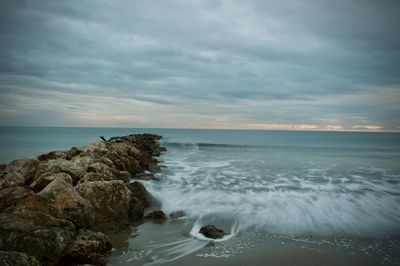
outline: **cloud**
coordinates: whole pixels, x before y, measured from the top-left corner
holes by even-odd
[[[84,2],[24,1],[3,1],[0,16],[0,83],[1,109],[0,124],[37,125],[85,125],[169,127],[216,127],[241,128],[265,125],[300,128],[304,125],[328,130],[351,129],[358,125],[378,125],[384,130],[399,130],[400,53],[399,4],[395,1],[353,1],[349,2],[323,1],[244,1],[115,1],[88,1]]]

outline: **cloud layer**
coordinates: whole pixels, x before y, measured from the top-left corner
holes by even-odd
[[[1,2],[0,15],[0,125],[105,126],[142,127],[245,128],[277,129],[374,130],[400,130],[400,3],[396,1],[268,1],[260,0],[238,1],[185,1],[181,0],[161,1],[10,1]]]

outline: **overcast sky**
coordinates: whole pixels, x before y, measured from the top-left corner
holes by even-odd
[[[113,1],[85,0],[79,1],[1,0],[0,8],[0,125],[55,126],[222,128],[341,130],[400,130],[400,1],[373,0],[291,1],[242,0],[232,1],[206,0],[170,0]]]

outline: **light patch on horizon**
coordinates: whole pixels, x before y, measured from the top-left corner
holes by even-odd
[[[289,0],[281,2],[259,0],[239,1],[189,1],[169,0],[156,3],[149,1],[113,2],[88,0],[83,3],[42,1],[20,2],[6,0],[2,2],[0,12],[0,32],[2,39],[0,46],[0,125],[57,126],[169,127],[194,128],[215,128],[353,131],[400,131],[400,17],[400,3],[395,1],[379,2],[374,1],[326,2],[311,0],[301,2]]]

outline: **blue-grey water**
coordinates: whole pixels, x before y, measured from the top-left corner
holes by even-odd
[[[400,234],[400,133],[328,132],[276,131],[163,129],[79,128],[46,128],[0,127],[0,163],[7,163],[16,158],[31,157],[53,150],[61,150],[99,140],[99,136],[109,137],[126,134],[147,132],[163,135],[162,143],[169,150],[160,157],[165,167],[159,175],[160,181],[145,181],[145,185],[160,202],[165,212],[183,211],[187,214],[182,226],[193,239],[202,240],[197,232],[200,226],[210,223],[216,224],[230,232],[225,238],[232,246],[217,253],[218,249],[201,253],[200,249],[204,250],[203,242],[189,242],[187,238],[180,236],[169,246],[167,239],[157,246],[152,239],[141,240],[143,248],[137,247],[116,257],[112,264],[139,262],[144,258],[151,256],[149,263],[160,263],[178,259],[184,255],[195,252],[200,256],[217,256],[231,254],[245,243],[249,245],[266,236],[299,239],[311,237],[333,242],[338,241],[344,246],[358,246],[358,252],[381,252],[382,263],[394,264],[399,262],[394,254],[400,251],[398,238]],[[362,245],[360,239],[375,239]],[[254,232],[250,238],[248,232]]]

